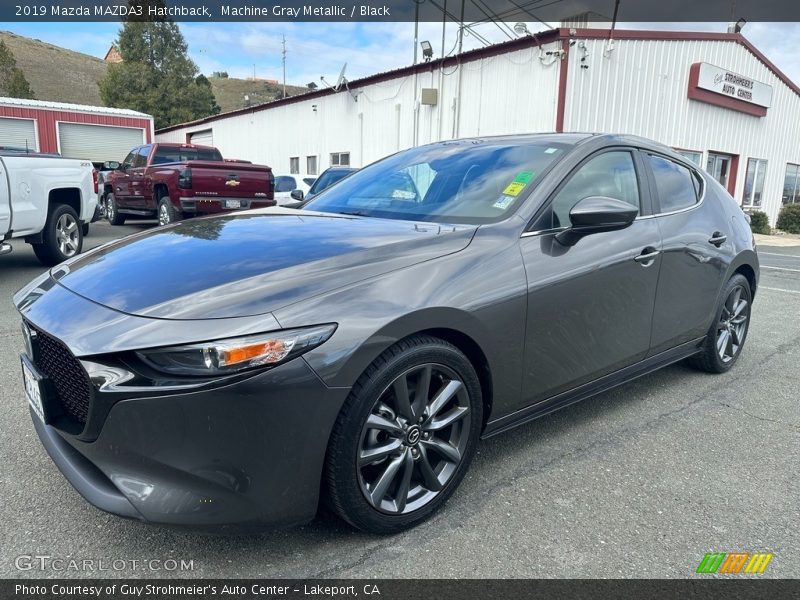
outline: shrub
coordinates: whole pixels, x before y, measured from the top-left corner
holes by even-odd
[[[767,214],[761,211],[755,211],[750,214],[750,226],[753,233],[770,235],[771,231]]]
[[[779,214],[776,225],[777,228],[783,231],[796,234],[800,233],[800,204],[788,204],[782,208]]]

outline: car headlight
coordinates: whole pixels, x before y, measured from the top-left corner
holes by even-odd
[[[276,331],[266,333],[194,344],[137,351],[137,356],[151,367],[159,371],[174,375],[195,376],[223,375],[263,366],[276,365],[296,357],[328,340],[336,329],[336,323],[310,327]]]

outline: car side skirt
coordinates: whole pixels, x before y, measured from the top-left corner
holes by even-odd
[[[482,440],[504,432],[601,393],[689,357],[699,352],[706,336],[703,336],[648,358],[595,380],[542,401],[488,423],[482,435]]]

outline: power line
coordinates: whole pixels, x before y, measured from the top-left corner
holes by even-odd
[[[510,35],[506,30],[502,28],[498,22],[491,16],[489,14],[485,9],[474,0],[469,1],[476,7],[493,23],[510,39],[515,39],[514,36]]]

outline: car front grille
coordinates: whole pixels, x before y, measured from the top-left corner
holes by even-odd
[[[62,342],[43,332],[30,326],[31,333],[35,333],[37,350],[35,358],[36,367],[51,380],[57,395],[56,399],[67,415],[77,421],[81,426],[85,426],[88,415],[91,392],[90,384],[87,374],[79,362]]]

